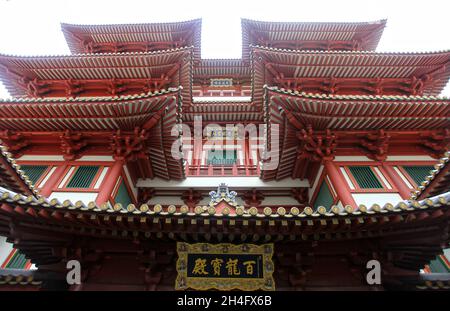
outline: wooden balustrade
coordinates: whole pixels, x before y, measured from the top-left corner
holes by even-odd
[[[239,165],[235,164],[231,165],[189,165],[188,162],[185,166],[185,170],[186,176],[260,176],[260,169],[259,165]]]

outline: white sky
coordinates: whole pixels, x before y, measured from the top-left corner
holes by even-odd
[[[344,22],[371,21],[387,18],[388,22],[377,50],[382,51],[430,51],[450,49],[450,23],[449,18],[450,0],[310,0],[306,1],[274,0],[270,1],[220,0],[199,1],[189,0],[166,0],[154,1],[124,0],[120,1],[112,0],[97,1],[91,0],[0,0],[0,53],[24,55],[47,55],[70,54],[60,27],[60,22],[83,24],[137,23],[156,22],[171,22],[202,18],[202,58],[241,58],[241,32],[240,17],[270,21],[329,21]],[[0,83],[0,98],[9,96]],[[441,95],[450,96],[450,83]]]

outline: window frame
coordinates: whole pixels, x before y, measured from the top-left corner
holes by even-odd
[[[345,182],[347,188],[350,193],[398,193],[398,190],[392,180],[384,170],[380,162],[367,161],[359,162],[336,162],[334,163]],[[349,168],[353,166],[365,166],[369,167],[372,172],[377,180],[381,184],[382,188],[361,188],[359,184],[351,172]],[[351,189],[345,178],[340,170],[340,166],[344,169],[355,189]],[[384,178],[392,189],[389,189],[387,184],[383,181],[375,170],[374,167],[378,169]]]
[[[95,164],[77,163],[77,165],[72,164],[67,167],[64,173],[60,179],[56,184],[55,192],[99,192],[99,189],[93,189],[100,176],[102,171],[105,166],[99,164]],[[88,188],[68,188],[67,186],[70,182],[78,170],[80,166],[97,166],[98,169]],[[75,168],[70,174],[70,175],[62,186],[63,187],[59,187],[61,183],[69,172],[73,166]]]
[[[433,165],[421,165],[406,163],[405,165],[405,163],[401,165],[396,165],[396,166],[409,182],[412,185],[416,187],[412,188],[412,190],[413,190],[420,186],[420,185],[416,183],[416,182],[410,175],[407,170],[404,169],[404,166],[435,166]],[[422,180],[425,181],[425,180],[426,179]]]
[[[107,180],[109,174],[114,163],[109,161],[69,161],[65,162],[61,161],[55,166],[60,166],[66,164],[67,166],[62,176],[58,179],[53,188],[51,192],[76,192],[97,193],[99,192],[104,181]],[[59,187],[61,183],[67,175],[72,167],[78,167],[81,166],[98,166],[99,168],[96,175],[91,183],[90,188],[67,188],[66,186],[70,181],[74,174],[76,170],[73,171],[68,178],[63,186]],[[101,185],[96,189],[93,188],[98,180],[102,172],[105,167],[109,168],[103,180]]]
[[[436,161],[426,160],[419,161],[415,160],[417,161],[390,161],[386,162],[386,164],[393,168],[397,167],[399,170],[408,181],[413,187],[414,188],[410,188],[402,179],[402,183],[411,190],[415,190],[420,185],[417,185],[415,181],[411,177],[408,173],[403,167],[404,166],[434,166],[439,163],[437,159]],[[401,177],[401,175],[400,177],[396,171],[396,173],[400,179]]]
[[[37,181],[33,184],[36,189],[41,189],[40,185],[41,183],[53,168],[58,166],[55,162],[43,161],[16,161],[16,163],[20,166],[22,171],[22,166],[26,165],[31,166],[47,166],[47,167]],[[24,174],[28,176],[25,171],[24,170]]]

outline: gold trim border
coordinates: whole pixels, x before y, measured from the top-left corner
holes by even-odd
[[[199,243],[191,244],[183,242],[177,242],[177,248],[178,258],[176,264],[176,269],[178,273],[175,284],[175,290],[182,290],[192,289],[197,290],[208,290],[212,289],[219,290],[232,290],[236,289],[246,291],[262,290],[271,291],[275,291],[275,283],[273,278],[274,266],[272,259],[274,248],[274,243],[260,245],[248,244],[239,244],[223,243],[219,244]],[[187,277],[187,257],[189,253],[212,254],[257,254],[263,256],[263,279],[213,278],[197,278]]]

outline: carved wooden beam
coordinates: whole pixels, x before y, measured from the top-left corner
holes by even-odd
[[[382,129],[375,133],[367,133],[360,141],[361,146],[365,149],[367,153],[367,157],[373,160],[380,161],[384,161],[387,157],[388,150],[389,146],[389,143],[391,136]]]
[[[82,150],[88,145],[87,142],[80,133],[74,133],[70,130],[66,130],[63,134],[60,135],[61,146],[61,150],[63,154],[65,160],[73,160],[81,157]]]
[[[30,142],[26,139],[25,139],[21,133],[13,132],[15,131],[6,130],[1,132],[0,133],[0,139],[7,147],[9,152],[16,158],[20,157],[30,146]]]
[[[309,159],[313,161],[321,161],[325,159],[334,158],[334,154],[336,149],[337,144],[336,140],[336,135],[327,129],[324,134],[315,134],[311,126],[307,126],[307,128],[301,130],[296,133],[296,135],[300,142],[298,149],[298,159]]]

